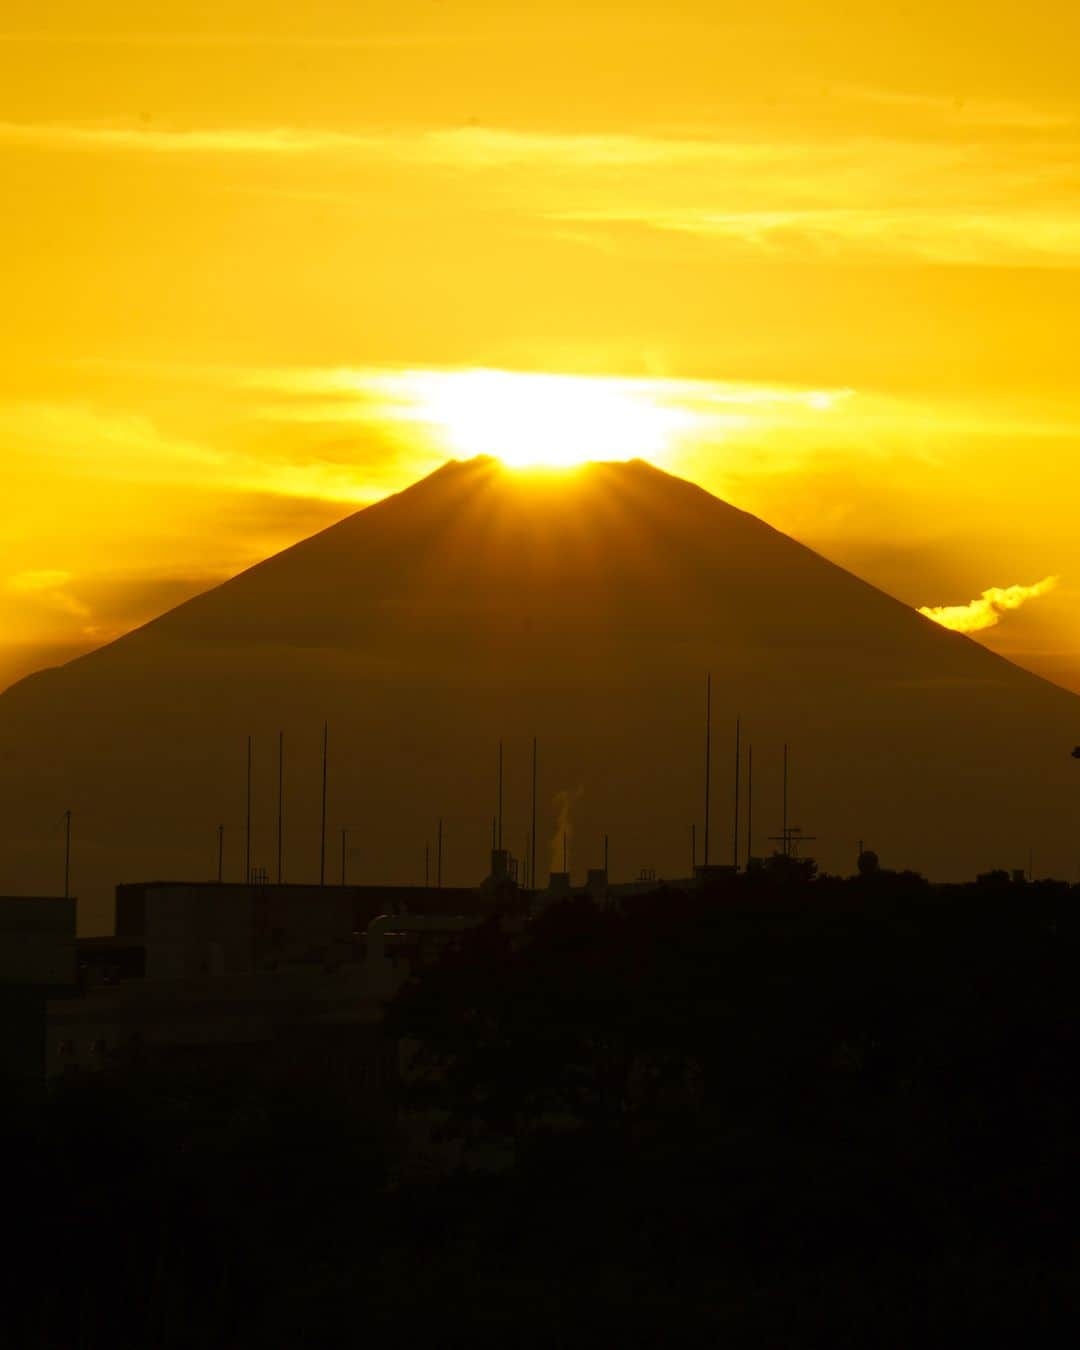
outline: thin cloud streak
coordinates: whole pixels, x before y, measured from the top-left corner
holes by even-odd
[[[558,133],[478,126],[413,129],[385,127],[357,131],[281,126],[178,128],[145,124],[16,123],[0,121],[0,147],[55,153],[163,156],[242,156],[290,161],[347,160],[402,174],[468,172],[490,181],[493,200],[476,197],[476,204],[540,221],[549,230],[617,239],[628,230],[688,237],[764,255],[814,261],[903,261],[960,266],[1076,267],[1080,261],[1080,207],[1074,206],[1074,167],[1080,147],[1071,140],[1037,139],[1008,147],[975,134],[962,144],[895,135],[817,139],[802,143],[759,136],[738,141],[703,135]],[[304,189],[298,183],[274,181],[272,193],[286,197]]]
[[[246,32],[175,32],[9,31],[0,33],[0,45],[23,46],[64,46],[178,48],[231,48],[235,47],[291,49],[395,49],[426,48],[447,45],[477,45],[505,40],[505,35],[480,32],[413,32],[357,34],[322,34]]]
[[[947,265],[1073,267],[1080,261],[1080,215],[1062,215],[1040,210],[1014,212],[903,207],[875,210],[835,206],[815,209],[729,212],[659,210],[561,213],[550,218],[583,226],[630,226],[655,232],[685,234],[734,244],[777,255],[851,260],[852,255],[868,260],[907,258]]]

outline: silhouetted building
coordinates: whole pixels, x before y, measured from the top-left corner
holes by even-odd
[[[71,998],[75,991],[76,965],[76,900],[56,897],[4,897],[0,899],[0,1077],[10,1085],[31,1091],[43,1081],[47,1066],[47,1017],[50,998]]]

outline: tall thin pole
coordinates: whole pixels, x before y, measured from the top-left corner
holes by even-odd
[[[277,849],[277,884],[281,885],[283,881],[283,777],[284,755],[284,733],[282,729],[279,733],[278,780]]]
[[[252,783],[253,749],[252,738],[249,734],[247,741],[246,809],[245,842],[245,862],[244,885],[250,884],[251,876],[251,870],[252,842],[251,838],[252,826]]]
[[[443,847],[443,820],[441,816],[438,821],[437,846],[436,880],[437,889],[442,887],[442,869]]]
[[[500,738],[498,753],[498,809],[497,813],[498,825],[498,833],[497,848],[502,851],[503,843],[503,742]]]
[[[736,727],[735,771],[734,790],[734,822],[733,845],[733,861],[736,872],[739,868],[740,850],[740,790],[741,752],[741,718],[737,718]]]
[[[752,743],[748,750],[748,778],[747,791],[748,799],[747,822],[747,867],[749,868],[753,853],[753,748]]]
[[[711,672],[707,675],[706,698],[705,774],[704,797],[704,867],[709,866],[710,825],[711,763]]]
[[[790,853],[790,843],[788,823],[789,760],[789,747],[785,742],[783,753],[783,844],[785,857]]]
[[[219,824],[218,829],[218,852],[217,881],[219,885],[223,882],[224,841],[224,824]]]
[[[531,803],[530,856],[530,885],[534,890],[536,886],[536,814],[537,792],[537,740],[534,735],[532,747],[532,780]]]
[[[65,853],[64,876],[64,900],[70,899],[70,871],[71,849],[71,831],[72,813],[69,808],[65,813]]]
[[[325,885],[326,823],[327,807],[328,744],[328,723],[324,722],[322,773],[320,852],[320,886]]]
[[[524,875],[522,881],[523,888],[526,889],[530,887],[529,866],[530,834],[526,831],[525,840],[525,846],[522,861],[522,868]]]

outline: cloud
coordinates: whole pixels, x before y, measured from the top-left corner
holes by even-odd
[[[17,594],[33,594],[52,590],[63,586],[71,580],[71,574],[67,571],[52,569],[28,570],[14,574],[7,579],[7,588]]]
[[[790,157],[789,149],[765,144],[631,134],[569,134],[522,131],[510,128],[472,126],[422,129],[378,128],[365,132],[325,128],[303,129],[288,126],[175,128],[133,122],[122,125],[0,122],[0,144],[54,151],[166,153],[173,154],[344,155],[356,158],[441,167],[491,169],[538,165],[621,168],[639,166],[726,162],[732,165]]]
[[[282,48],[287,50],[324,49],[403,49],[447,45],[473,45],[497,40],[494,34],[476,30],[465,33],[436,32],[387,32],[364,34],[341,33],[305,34],[292,31],[278,33],[251,31],[216,32],[180,31],[39,31],[0,31],[0,44],[24,46],[66,46],[176,48]]]
[[[633,133],[540,130],[491,125],[322,127],[280,125],[175,127],[148,122],[0,122],[0,146],[51,152],[150,156],[169,159],[198,156],[255,157],[300,165],[328,159],[399,175],[472,173],[500,209],[529,218],[565,238],[569,230],[585,247],[591,236],[607,247],[645,236],[690,236],[709,244],[780,257],[877,262],[898,259],[961,266],[1080,266],[1080,218],[1073,181],[1080,127],[1053,111],[988,107],[930,133],[920,120],[925,100],[882,94],[911,123],[859,134],[776,133],[763,125],[736,137],[705,128],[647,128]],[[356,188],[331,191],[276,175],[271,195],[357,204]],[[1023,125],[1030,133],[1014,142],[995,133],[1000,122]]]
[[[6,583],[6,590],[19,597],[29,597],[32,604],[85,621],[89,620],[92,615],[91,607],[71,593],[68,587],[73,578],[70,572],[57,569],[23,570],[8,577]],[[82,630],[85,635],[93,635],[93,626],[87,624]]]
[[[991,588],[984,591],[981,596],[966,605],[954,606],[920,607],[919,613],[950,630],[963,633],[974,633],[997,626],[1003,614],[1020,608],[1029,601],[1043,596],[1054,590],[1060,578],[1056,576],[1049,576],[1031,586],[1015,585],[1005,588]]]

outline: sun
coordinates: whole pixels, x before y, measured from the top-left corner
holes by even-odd
[[[665,404],[657,393],[658,381],[476,369],[456,372],[410,372],[409,393],[416,403],[415,417],[432,425],[448,451],[464,456],[492,455],[511,467],[543,466],[567,467],[595,460],[661,459],[691,418],[685,409]]]

